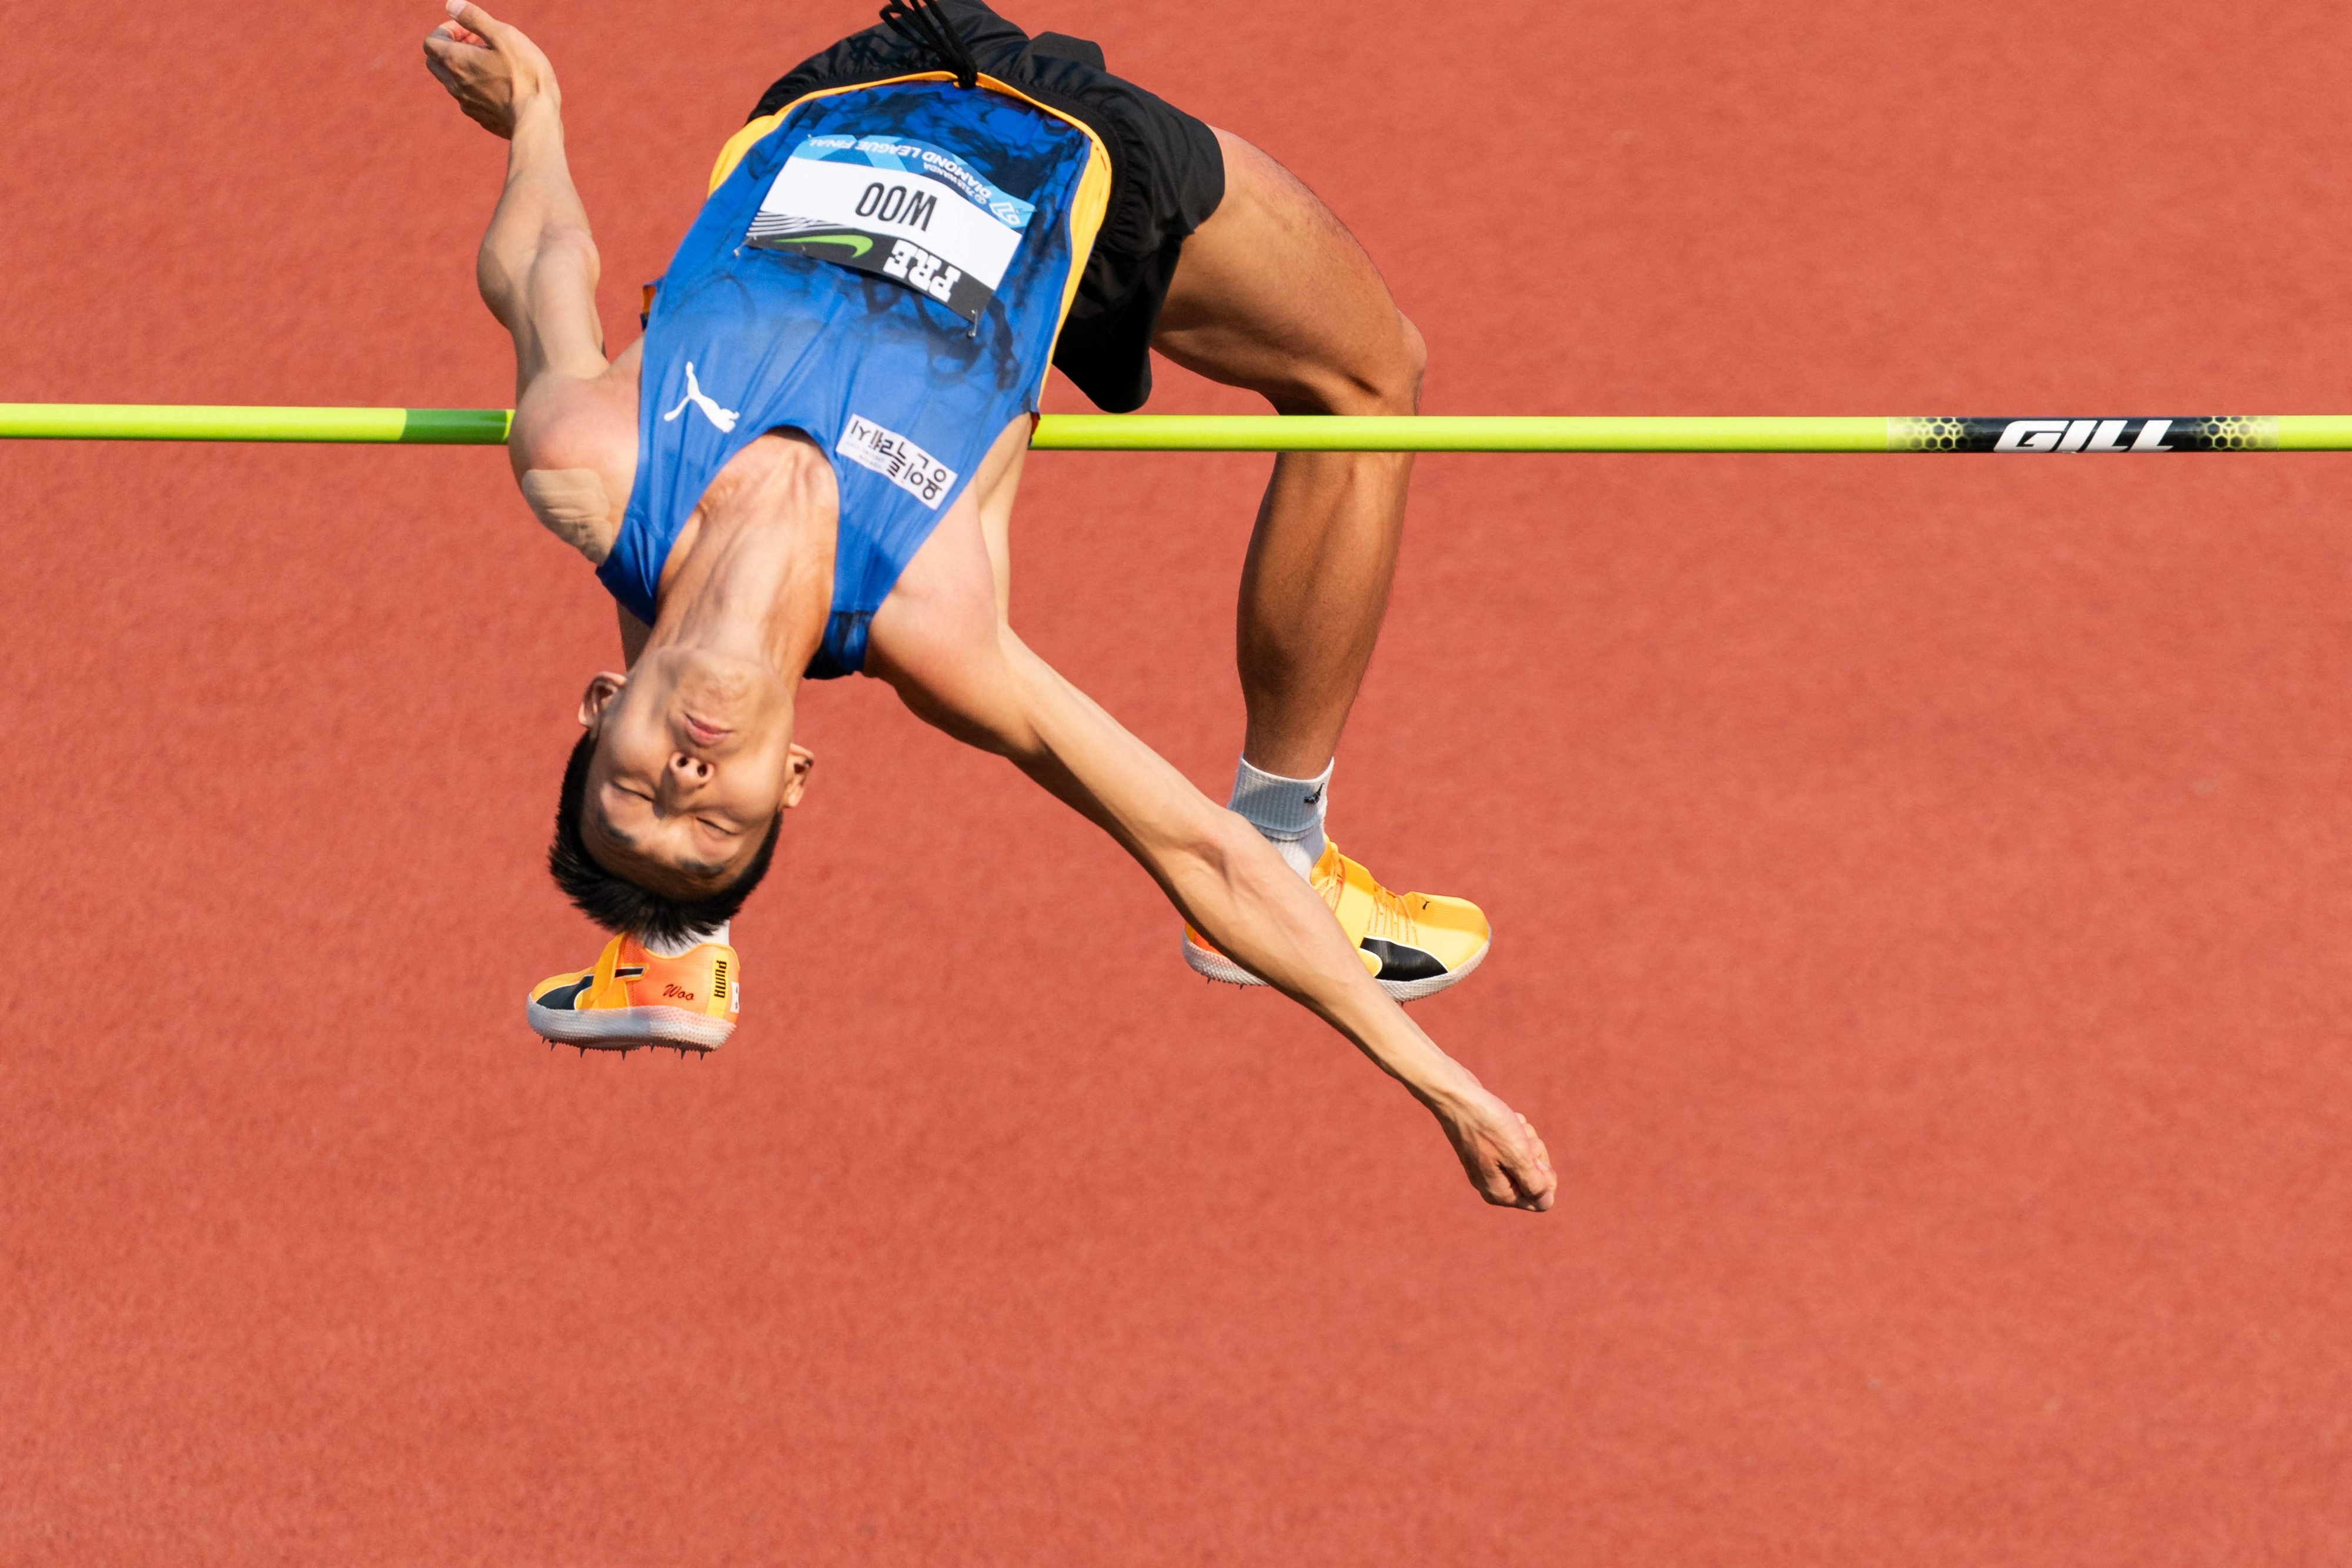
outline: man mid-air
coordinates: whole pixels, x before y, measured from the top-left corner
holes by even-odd
[[[481,295],[513,339],[519,374],[509,458],[534,514],[590,559],[620,605],[626,673],[592,677],[561,796],[551,869],[572,901],[614,935],[594,967],[542,982],[527,1005],[541,1035],[584,1046],[712,1048],[732,1032],[741,982],[729,922],[763,874],[813,760],[793,738],[798,682],[859,672],[887,681],[919,717],[1013,764],[1121,842],[1185,915],[1185,958],[1212,978],[1277,988],[1331,1023],[1433,1112],[1488,1202],[1546,1210],[1556,1179],[1534,1129],[1431,1042],[1398,1005],[1459,981],[1486,956],[1487,923],[1466,901],[1390,893],[1327,840],[1322,818],[1334,749],[1375,643],[1396,558],[1409,459],[1393,455],[1287,454],[1277,462],[1244,572],[1238,646],[1249,723],[1231,810],[1222,810],[1031,652],[1007,624],[1010,513],[1049,361],[1114,413],[1143,402],[1151,348],[1212,378],[1260,391],[1283,413],[1412,413],[1421,375],[1422,343],[1346,229],[1273,160],[1108,74],[1094,46],[1051,34],[1031,39],[974,0],[891,0],[881,26],[841,42],[780,81],[720,154],[706,204],[651,296],[646,336],[608,361],[594,304],[599,259],[566,165],[557,80],[538,47],[476,6],[455,1],[425,45],[428,65],[469,117],[511,142],[506,185],[477,259]]]

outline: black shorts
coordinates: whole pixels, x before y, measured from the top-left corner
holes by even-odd
[[[1098,408],[1118,413],[1142,406],[1150,392],[1150,344],[1185,238],[1214,212],[1224,193],[1222,151],[1208,126],[1108,71],[1097,45],[1049,32],[1033,39],[977,0],[934,0],[958,30],[980,69],[1091,128],[1110,154],[1112,179],[1108,207],[1055,349],[1055,362]],[[811,92],[940,68],[945,62],[884,24],[852,36],[798,66],[763,94],[750,119],[773,113]]]

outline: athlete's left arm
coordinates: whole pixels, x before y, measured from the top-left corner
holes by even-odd
[[[487,306],[512,337],[518,389],[507,454],[524,497],[541,524],[595,564],[604,561],[616,536],[630,486],[635,452],[637,345],[608,361],[595,300],[600,262],[584,207],[568,170],[559,84],[545,54],[524,34],[464,0],[450,0],[450,17],[423,41],[427,67],[469,118],[508,141],[508,176],[477,255],[477,284]],[[632,660],[642,636],[632,645],[625,614],[622,637]]]
[[[1244,820],[1220,808],[1029,649],[1003,618],[984,530],[968,515],[943,522],[872,623],[866,668],[892,684],[919,716],[971,744],[1005,756],[1043,786],[1109,832],[1151,873],[1182,914],[1234,959],[1323,1018],[1412,1092],[1440,1122],[1472,1182],[1490,1203],[1538,1211],[1551,1207],[1556,1182],[1545,1148],[1530,1125],[1433,1043],[1370,976],[1323,902]]]
[[[509,143],[507,182],[477,254],[477,281],[484,301],[514,339],[520,397],[544,375],[588,382],[609,368],[594,300],[599,262],[584,206],[568,171],[560,87],[546,55],[523,33],[463,0],[451,0],[450,18],[423,41],[428,68],[469,118]]]

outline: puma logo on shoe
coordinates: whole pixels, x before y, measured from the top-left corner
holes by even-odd
[[[739,412],[724,409],[705,394],[698,386],[693,363],[689,361],[686,364],[687,393],[679,403],[663,416],[665,422],[676,422],[690,403],[698,408],[720,433],[732,433],[740,416]]]
[[[561,987],[535,998],[533,1005],[542,1009],[563,1010],[573,1009],[579,998],[593,988],[594,975],[591,973],[572,983]]]
[[[1373,972],[1376,979],[1398,981],[1418,981],[1444,977],[1447,971],[1443,962],[1433,955],[1409,945],[1368,936],[1360,943],[1360,949],[1379,961]]]

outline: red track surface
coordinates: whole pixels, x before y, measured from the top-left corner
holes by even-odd
[[[11,956],[0,1065],[0,1559],[42,1561],[1514,1563],[2323,1563],[2352,1558],[2352,1354],[2346,1347],[2352,776],[2352,465],[2330,457],[2142,463],[1680,458],[1426,460],[1396,607],[1339,774],[1335,830],[1394,883],[1478,896],[1502,933],[1491,965],[1423,1019],[1548,1133],[1567,1180],[1548,1218],[1483,1210],[1420,1111],[1295,1009],[1192,980],[1170,913],[1115,850],[1018,779],[846,683],[809,703],[819,784],[744,925],[751,1022],[708,1064],[550,1055],[521,1027],[525,987],[595,947],[539,870],[573,695],[614,643],[589,575],[531,526],[494,451],[23,446],[0,450],[9,579],[0,870]],[[1432,412],[1808,413],[2344,412],[2347,55],[2334,7],[1808,4],[1204,5],[1109,12],[1038,0],[1019,19],[1103,37],[1113,63],[1287,160],[1360,230],[1434,345]],[[420,69],[431,5],[11,5],[0,398],[467,404],[506,402],[506,349],[469,285],[499,157]],[[1228,610],[1263,458],[1062,456],[1034,462],[1019,537],[1018,617],[1043,651],[1209,788],[1223,789],[1240,734]],[[772,76],[866,9],[863,5],[539,5],[520,14],[561,65],[616,341],[694,206],[712,151]],[[1168,371],[1160,409],[1248,406]]]

